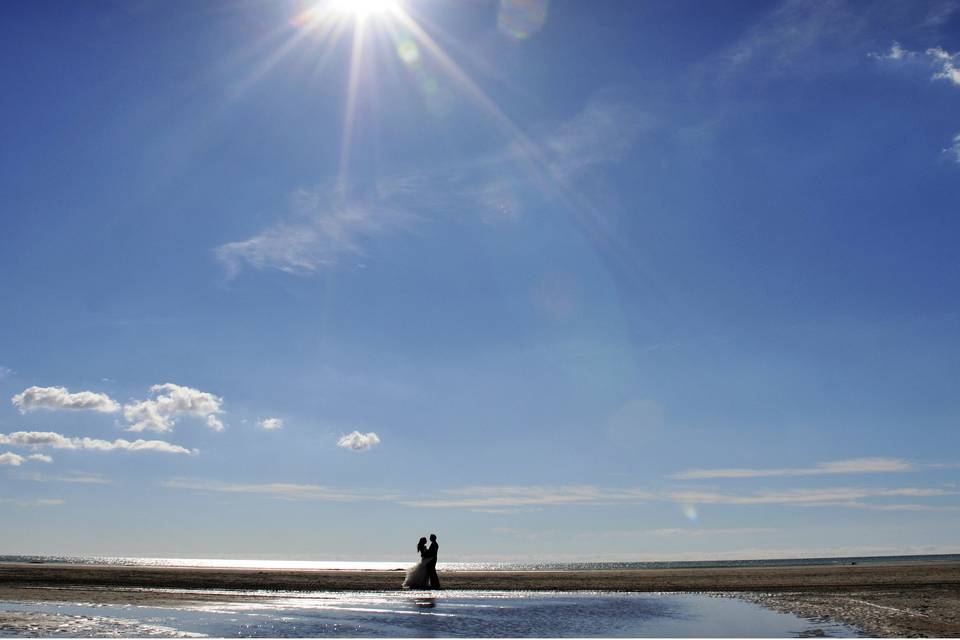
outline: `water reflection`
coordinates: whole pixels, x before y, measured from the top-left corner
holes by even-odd
[[[441,594],[392,592],[276,594],[240,601],[203,602],[165,608],[110,605],[94,607],[88,605],[0,603],[0,610],[47,615],[96,617],[107,630],[109,621],[120,619],[151,626],[151,633],[128,630],[129,637],[155,636],[158,628],[222,637],[629,637],[796,637],[818,635],[853,637],[857,632],[850,627],[778,613],[738,599],[685,594],[656,594],[521,592],[446,591]],[[102,635],[88,628],[83,635]]]

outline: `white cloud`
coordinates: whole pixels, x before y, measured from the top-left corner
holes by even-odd
[[[898,42],[894,41],[888,51],[884,53],[869,53],[868,56],[879,60],[891,60],[896,61],[914,58],[917,54],[916,52],[910,51],[903,48]]]
[[[0,455],[0,465],[20,466],[24,460],[23,456],[10,452],[6,452],[1,454]]]
[[[337,441],[337,446],[355,451],[366,451],[370,449],[374,446],[380,444],[380,439],[376,433],[372,432],[364,434],[358,431],[354,431],[349,434],[343,436]]]
[[[932,77],[933,80],[942,79],[947,80],[956,86],[960,86],[960,70],[957,66],[960,61],[960,52],[951,54],[942,48],[938,47],[927,49],[926,53],[935,61],[935,64],[940,68]]]
[[[319,501],[346,502],[369,500],[385,499],[389,497],[350,491],[339,490],[320,485],[288,483],[275,483],[249,484],[176,478],[164,482],[163,486],[171,488],[224,493],[267,495],[276,498],[288,500]]]
[[[955,86],[960,86],[960,52],[951,53],[941,47],[931,47],[924,52],[927,57],[927,61],[936,69],[930,80],[946,80]],[[883,54],[871,53],[867,55],[881,61],[893,61],[897,62],[917,60],[919,53],[902,48],[895,40],[889,51]]]
[[[14,373],[15,372],[11,369],[6,367],[0,366],[0,379],[1,379],[5,378]]]
[[[219,432],[224,430],[225,428],[222,422],[216,416],[211,414],[207,416],[206,421],[207,426],[213,430]]]
[[[0,434],[0,444],[16,446],[47,447],[57,449],[111,451],[117,450],[136,451],[147,451],[183,454],[196,454],[197,450],[191,450],[162,440],[145,440],[139,439],[132,442],[124,439],[118,439],[111,441],[101,439],[69,437],[53,432],[21,432],[7,434]]]
[[[48,464],[53,462],[53,458],[51,456],[44,454],[34,454],[27,456],[28,460],[39,462],[48,463]]]
[[[952,160],[957,161],[955,162],[960,163],[960,134],[957,134],[953,139],[951,146],[943,150],[945,154],[950,155]]]
[[[32,386],[21,393],[13,396],[11,402],[22,414],[40,408],[52,410],[88,410],[106,413],[112,413],[120,410],[120,405],[105,394],[86,391],[71,393],[65,387],[42,387]]]
[[[205,418],[207,426],[216,431],[221,431],[225,428],[216,415],[223,413],[221,407],[223,399],[207,392],[171,383],[152,385],[150,392],[156,394],[156,398],[127,404],[123,408],[123,413],[126,420],[131,423],[127,430],[136,432],[145,431],[167,432],[172,430],[178,416],[191,415]]]
[[[259,421],[258,424],[260,427],[266,430],[274,430],[282,428],[283,424],[282,419],[278,418],[266,418]]]
[[[682,480],[732,478],[778,477],[789,476],[806,476],[875,473],[905,472],[915,470],[916,466],[902,459],[878,458],[861,458],[822,463],[808,468],[785,468],[763,469],[736,468],[730,469],[701,469],[687,470],[673,475],[672,478]]]
[[[578,206],[568,198],[572,180],[599,164],[621,161],[635,143],[638,133],[651,125],[650,118],[626,102],[603,95],[591,100],[579,114],[538,136],[535,141],[522,140],[469,163],[408,172],[386,178],[365,189],[341,184],[317,186],[296,191],[291,213],[250,238],[221,245],[213,251],[231,278],[245,266],[308,275],[337,264],[346,257],[363,257],[376,238],[391,234],[407,233],[425,222],[451,218],[450,211],[458,211],[486,222],[517,217],[530,203],[546,203],[561,194],[567,205]]]

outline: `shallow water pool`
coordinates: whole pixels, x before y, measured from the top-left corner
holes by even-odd
[[[36,624],[29,628],[8,622],[0,630],[0,636],[93,636],[154,637],[185,633],[219,637],[694,637],[857,637],[857,630],[844,625],[809,620],[773,611],[740,599],[696,594],[660,594],[458,591],[435,594],[390,592],[370,593],[277,593],[258,597],[255,601],[231,601],[194,603],[173,607],[147,607],[124,605],[92,605],[61,603],[0,603],[0,610],[23,620],[45,618],[62,621],[60,625]],[[84,622],[80,625],[66,624],[69,620]]]

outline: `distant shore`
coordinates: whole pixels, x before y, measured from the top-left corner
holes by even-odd
[[[778,609],[810,617],[825,616],[863,628],[872,635],[960,637],[960,562],[895,563],[862,565],[657,569],[581,571],[440,571],[444,589],[484,590],[672,592],[708,592],[741,596]],[[263,598],[265,591],[366,591],[399,590],[403,575],[402,571],[353,571],[142,567],[0,563],[0,601],[64,601],[113,604],[163,605],[202,600],[213,601]]]

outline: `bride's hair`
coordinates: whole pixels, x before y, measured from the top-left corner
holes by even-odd
[[[421,537],[417,545],[417,551],[422,551],[426,546],[427,538],[425,537]]]

